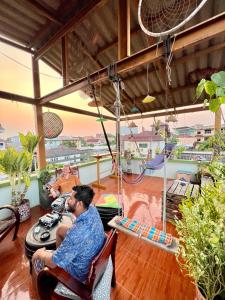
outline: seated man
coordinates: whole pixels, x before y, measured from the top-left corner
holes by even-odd
[[[62,174],[51,186],[50,192],[50,196],[51,196],[54,198],[58,197],[61,194],[71,192],[72,187],[80,184],[80,182],[79,178],[75,175],[71,174],[71,169],[69,165],[64,165],[63,169],[62,170]]]
[[[90,204],[92,201],[95,193],[91,187],[83,185],[73,187],[73,191],[68,203],[68,209],[73,213],[76,218],[75,222],[70,228],[65,226],[59,226],[56,233],[57,249],[56,251],[49,251],[44,248],[38,249],[33,256],[34,267],[36,272],[40,271],[40,269],[46,265],[52,268],[56,267],[57,265],[82,282],[86,280],[89,269],[89,266],[92,260],[100,251],[105,241],[105,236],[103,226],[100,217],[96,208]]]

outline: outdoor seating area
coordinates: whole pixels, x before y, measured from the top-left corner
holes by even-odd
[[[166,0],[85,0],[81,1],[49,0],[1,0],[0,5],[0,125],[0,195],[0,299],[13,300],[85,299],[104,300],[225,300],[225,111],[225,0]]]

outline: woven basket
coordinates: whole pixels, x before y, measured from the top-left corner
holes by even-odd
[[[47,112],[43,113],[43,121],[44,137],[50,139],[56,138],[62,132],[63,128],[63,123],[61,119],[57,114],[50,112]]]

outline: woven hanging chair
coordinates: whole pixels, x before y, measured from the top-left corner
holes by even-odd
[[[63,123],[61,119],[57,114],[50,112],[47,112],[43,113],[43,121],[44,137],[50,139],[56,138],[62,132],[63,128]]]

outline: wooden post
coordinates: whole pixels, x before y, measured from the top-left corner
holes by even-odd
[[[46,165],[45,141],[44,136],[43,123],[42,106],[38,105],[34,105],[35,124],[36,132],[38,135],[42,137],[39,143],[37,148],[38,150],[38,165],[39,169],[43,169]],[[33,81],[34,98],[40,98],[40,86],[39,67],[37,59],[36,61],[32,56]]]
[[[128,56],[130,56],[130,0],[118,0],[118,58],[119,60],[124,58]]]
[[[63,82],[63,86],[65,86],[69,84],[68,67],[68,49],[67,36],[63,36],[62,39],[62,68]]]
[[[222,131],[221,130],[221,120],[222,114],[221,107],[215,114],[215,122],[214,127],[215,133],[218,132]]]
[[[92,184],[92,186],[100,189],[106,189],[106,186],[101,184],[100,179],[100,162],[101,158],[110,155],[108,154],[96,154],[98,155],[94,155],[92,156],[96,159],[97,175],[97,181]]]

